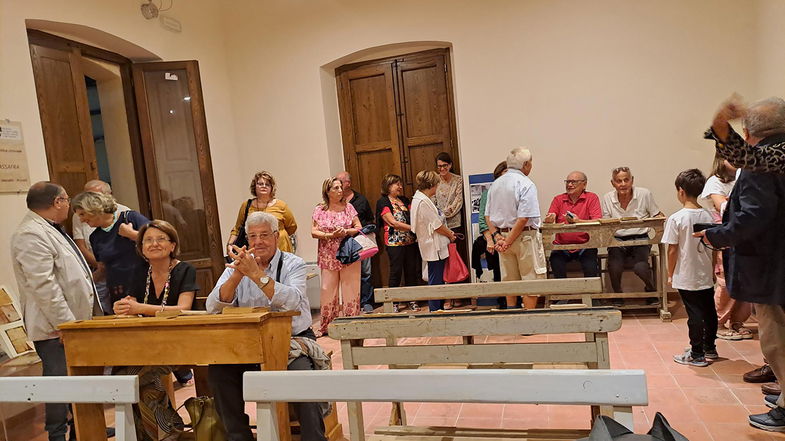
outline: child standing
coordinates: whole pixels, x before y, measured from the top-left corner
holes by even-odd
[[[662,244],[668,244],[668,280],[672,287],[678,290],[688,316],[688,329],[690,345],[683,354],[674,355],[674,361],[681,364],[702,367],[709,366],[708,360],[718,359],[715,342],[718,324],[716,309],[714,302],[713,253],[701,243],[699,239],[692,236],[694,223],[712,223],[713,219],[710,213],[701,207],[697,201],[707,180],[699,169],[691,169],[680,173],[675,180],[677,197],[683,208],[669,217],[666,223],[662,240]]]

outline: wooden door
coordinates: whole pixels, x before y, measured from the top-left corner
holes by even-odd
[[[196,61],[133,64],[133,76],[150,197],[151,210],[154,218],[167,220],[177,229],[180,241],[180,259],[191,263],[197,270],[197,278],[203,294],[209,292],[224,268],[218,214],[198,65]]]
[[[390,173],[401,174],[401,156],[398,133],[395,96],[393,86],[394,78],[391,63],[369,65],[346,71],[338,76],[339,104],[341,119],[344,154],[347,169],[353,177],[353,183],[356,189],[367,197],[372,210],[375,210],[377,201],[381,196],[381,182],[383,177]],[[373,260],[374,285],[386,284],[389,264],[386,253],[380,253]]]
[[[63,186],[71,198],[83,191],[84,184],[89,180],[98,178],[97,166],[85,82],[81,67],[81,54],[79,48],[52,48],[30,43],[33,70],[49,172],[50,180]],[[70,228],[70,217],[67,222]]]
[[[336,69],[342,137],[346,168],[352,175],[355,189],[366,195],[373,209],[380,196],[382,176],[393,172],[403,178],[405,196],[411,198],[415,190],[414,176],[421,170],[435,170],[435,157],[439,152],[448,151],[454,159],[453,172],[460,173],[460,162],[457,149],[452,91],[449,68],[449,54],[447,49],[438,49],[395,57],[347,65]],[[386,253],[380,253],[374,260],[373,274],[375,286],[387,285],[389,267]],[[464,256],[464,261],[468,262],[468,256]]]

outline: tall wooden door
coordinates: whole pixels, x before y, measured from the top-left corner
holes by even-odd
[[[435,156],[442,151],[450,152],[454,160],[454,172],[459,174],[460,170],[455,131],[454,109],[449,68],[449,54],[447,49],[439,49],[395,57],[347,65],[336,69],[342,137],[346,169],[352,174],[354,187],[368,198],[373,209],[381,194],[381,179],[387,174],[392,173],[403,177],[405,195],[411,198],[415,190],[415,176],[421,170],[435,170]],[[389,267],[386,254],[381,252],[374,262],[374,285],[387,285]]]
[[[151,210],[154,218],[167,220],[178,230],[180,241],[180,259],[190,263],[197,269],[197,279],[203,290],[209,290],[223,271],[223,263],[221,239],[213,177],[198,65],[196,61],[142,63],[133,65],[133,76],[150,197]]]
[[[60,49],[30,44],[35,82],[48,164],[50,179],[63,186],[71,197],[82,192],[84,183],[89,180],[98,178],[97,165],[84,77],[81,71],[81,56],[79,48],[68,48]]]

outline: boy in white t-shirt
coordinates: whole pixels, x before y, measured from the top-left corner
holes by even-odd
[[[662,244],[668,244],[668,280],[672,287],[678,289],[688,316],[688,327],[690,346],[685,352],[674,356],[674,361],[681,364],[702,367],[709,366],[708,360],[718,359],[715,342],[718,324],[714,300],[713,259],[713,252],[703,245],[698,238],[693,237],[693,225],[697,223],[714,223],[711,214],[700,206],[697,200],[707,180],[699,169],[690,169],[679,174],[675,181],[677,197],[684,207],[672,215],[667,220],[662,240]]]

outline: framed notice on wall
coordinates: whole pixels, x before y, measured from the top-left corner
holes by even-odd
[[[7,120],[0,120],[0,193],[15,193],[26,192],[30,185],[29,172],[22,131],[22,127],[20,122]]]

